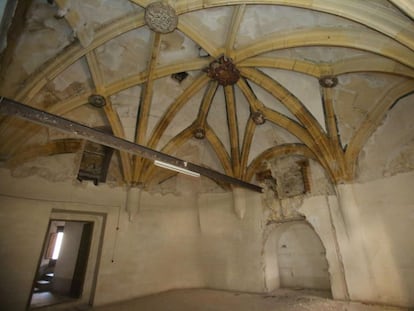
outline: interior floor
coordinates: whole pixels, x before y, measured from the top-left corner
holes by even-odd
[[[31,309],[54,305],[68,302],[73,300],[75,299],[66,296],[58,295],[54,293],[47,291],[45,292],[33,293],[30,306]]]
[[[374,311],[384,310],[393,311],[409,310],[408,309],[386,306],[374,305],[352,302],[335,301],[330,298],[330,292],[326,291],[280,289],[271,293],[265,294],[254,294],[223,291],[204,289],[187,289],[170,291],[104,306],[99,307],[73,306],[62,309],[68,311],[82,310],[111,311],[147,310],[156,311],[183,311],[187,310],[208,311],[227,311],[231,310],[246,311],[283,311],[320,310]]]

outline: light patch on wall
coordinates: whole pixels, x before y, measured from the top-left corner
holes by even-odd
[[[56,241],[54,247],[52,255],[52,259],[55,260],[57,260],[59,257],[60,252],[62,244],[64,233],[65,232],[58,232],[56,237]]]
[[[414,95],[410,95],[399,100],[388,113],[382,123],[371,136],[360,153],[358,160],[358,170],[357,175],[359,181],[366,181],[410,171],[414,170],[414,124],[411,119],[414,114],[414,107],[412,103]]]
[[[105,82],[110,83],[129,76],[139,73],[147,68],[147,59],[150,54],[150,42],[151,34],[148,28],[144,27],[132,30],[121,35],[107,42],[96,49],[96,54]]]
[[[65,4],[68,9],[76,13],[78,17],[78,21],[77,26],[80,27],[86,23],[92,23],[96,25],[96,27],[115,19],[120,16],[127,14],[133,10],[139,9],[139,7],[133,4],[128,1],[110,1],[106,0],[98,1],[70,0],[72,1],[65,1]]]
[[[80,60],[76,62],[70,66],[53,80],[53,85],[55,90],[59,92],[65,91],[69,86],[75,82],[79,84],[86,84],[90,80],[90,76],[88,68],[86,63],[84,59],[80,59]],[[83,92],[78,92],[81,93]]]
[[[61,154],[52,156],[44,157],[39,157],[33,160],[29,161],[18,167],[12,171],[12,176],[17,177],[39,176],[45,179],[55,182],[62,181],[73,180],[76,174],[74,171],[76,162],[77,156],[76,154]]]
[[[72,30],[65,20],[56,20],[55,16],[55,9],[48,4],[37,2],[29,8],[26,18],[26,27],[24,32],[17,44],[15,56],[15,61],[20,64],[28,74],[34,72],[39,66],[55,56],[67,46],[71,43],[71,36]],[[43,40],[46,36],[48,40]]]
[[[209,40],[213,42],[215,46],[224,46],[227,36],[228,28],[230,24],[233,11],[233,7],[229,6],[224,6],[217,8],[211,8],[203,10],[199,10],[195,11],[185,14],[185,18],[189,20],[192,24],[197,26],[200,29],[198,33],[202,33],[208,36]]]

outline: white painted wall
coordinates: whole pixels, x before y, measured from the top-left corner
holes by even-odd
[[[306,218],[320,238],[326,251],[326,258],[328,262],[331,287],[331,292],[334,299],[350,300],[344,270],[343,256],[340,250],[338,236],[338,232],[341,228],[336,227],[333,222],[333,213],[338,210],[333,211],[331,206],[338,201],[335,195],[325,196],[320,195],[306,198],[299,210]]]
[[[39,257],[41,253],[43,240],[46,234],[48,223],[48,216],[49,210],[41,202],[29,200],[11,198],[0,196],[0,278],[2,281],[0,288],[0,305],[3,310],[25,310],[27,305],[33,281],[36,273]],[[0,178],[1,185],[0,189],[4,189],[2,181],[5,179]],[[28,215],[27,211],[34,211]]]
[[[352,186],[357,204],[360,211],[364,233],[365,250],[369,267],[372,269],[372,284],[376,289],[375,301],[414,307],[414,249],[413,245],[414,227],[414,194],[413,190],[414,178],[414,172],[411,172]]]
[[[31,256],[25,258],[34,267],[11,290],[19,290],[20,296],[16,300],[25,300],[29,295],[48,221],[53,209],[107,214],[102,253],[94,299],[94,303],[98,305],[177,288],[212,287],[230,290],[240,290],[252,292],[260,292],[264,291],[262,264],[260,255],[262,248],[262,211],[260,198],[258,194],[247,193],[245,210],[242,220],[235,213],[232,194],[207,194],[199,197],[191,193],[180,196],[142,193],[139,210],[131,220],[125,206],[127,192],[119,188],[110,188],[104,185],[96,187],[91,184],[76,185],[60,182],[53,183],[42,180],[37,177],[22,178],[12,178],[7,170],[0,170],[1,177],[0,192],[0,205],[5,206],[4,202],[9,202],[3,212],[13,219],[20,217],[29,225],[33,219],[39,219],[42,223],[43,229],[36,224],[32,226],[40,233],[32,237],[35,241]],[[17,220],[13,220],[10,225],[0,227],[0,235],[4,243],[13,244],[2,229],[15,231]],[[27,204],[22,206],[22,211],[15,215],[19,201],[18,196],[26,197],[35,203],[35,208]],[[15,259],[8,264],[14,265],[13,271],[27,270],[29,264]],[[25,240],[21,245],[20,252],[25,253]],[[13,279],[15,275],[5,275],[4,279]],[[44,214],[38,212],[37,208],[44,209]],[[25,309],[19,306],[16,310]]]
[[[199,217],[201,233],[200,239],[201,261],[204,280],[207,287],[229,290],[236,290],[250,292],[264,292],[264,279],[261,254],[263,241],[262,234],[263,213],[259,194],[246,191],[246,209],[242,220],[237,215],[233,203],[233,197],[231,193],[221,194],[208,194],[200,196],[199,203]]]
[[[3,263],[11,271],[20,271],[15,275],[5,271],[3,277],[12,285],[7,291],[20,293],[7,298],[7,292],[2,293],[0,300],[1,306],[11,298],[10,306],[17,306],[10,309],[23,310],[30,293],[30,288],[33,280],[52,209],[107,214],[94,301],[97,305],[167,290],[174,288],[201,287],[204,283],[200,267],[199,244],[199,231],[198,211],[196,207],[196,198],[188,197],[184,199],[171,195],[167,196],[143,194],[140,211],[131,222],[125,208],[126,192],[120,188],[110,188],[104,185],[96,187],[91,184],[75,185],[64,183],[51,183],[35,177],[24,179],[12,178],[7,171],[1,169],[0,188],[0,205],[5,216],[1,221],[7,222],[0,229],[0,242],[4,251],[17,241],[18,245],[14,246],[15,252],[9,251],[11,260]],[[21,203],[17,196],[23,196],[31,199],[32,204]],[[32,235],[28,239],[24,232],[28,232]],[[25,260],[20,260],[17,256],[22,256]],[[21,227],[22,231],[16,231]]]
[[[187,288],[204,286],[202,272],[200,268],[199,245],[199,226],[196,202],[193,198],[188,197],[183,200],[172,195],[151,195],[143,192],[141,199],[141,205],[139,213],[134,216],[133,221],[129,221],[128,214],[121,209],[119,226],[115,217],[111,217],[112,224],[107,226],[104,245],[106,249],[101,266],[96,297],[96,304],[107,303],[176,288]],[[116,226],[120,227],[117,235]]]
[[[333,293],[339,293],[335,297],[348,294],[351,300],[355,300],[403,306],[414,306],[414,250],[412,246],[414,215],[414,194],[412,190],[412,185],[414,181],[414,172],[410,172],[369,182],[363,184],[341,185],[337,187],[339,200],[336,196],[310,198],[304,201],[301,211],[319,234],[326,247]]]
[[[206,287],[255,292],[269,291],[279,286],[278,264],[277,259],[268,265],[269,226],[266,226],[266,213],[259,194],[247,192],[245,213],[242,220],[235,214],[232,194],[209,194],[201,195],[187,194],[182,196],[142,194],[139,211],[131,222],[125,208],[126,190],[101,185],[97,188],[91,184],[75,185],[67,183],[50,183],[37,177],[21,178],[12,178],[7,170],[0,170],[0,227],[1,265],[0,276],[11,286],[1,289],[0,303],[12,310],[24,310],[35,274],[51,211],[55,209],[86,211],[107,214],[94,300],[95,305],[99,305],[175,288]],[[414,194],[411,188],[414,176],[412,172],[362,184],[344,185],[337,189],[341,199],[337,199],[335,195],[309,197],[304,199],[300,210],[321,238],[326,250],[333,295],[338,298],[346,298],[349,292],[350,299],[409,306],[414,306],[412,294],[414,290],[414,252],[411,239],[414,217]]]

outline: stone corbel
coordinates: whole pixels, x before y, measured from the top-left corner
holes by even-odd
[[[130,223],[131,222],[132,222],[134,218],[138,213],[140,209],[142,188],[143,187],[140,186],[136,187],[132,187],[128,188],[126,196],[126,210],[128,213]]]
[[[236,215],[239,219],[243,219],[245,215],[246,209],[246,194],[244,189],[236,187],[233,187],[232,191],[233,195],[233,203],[234,211]]]

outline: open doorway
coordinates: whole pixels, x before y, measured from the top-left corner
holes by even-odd
[[[44,245],[35,279],[33,285],[30,308],[35,308],[75,300],[81,297],[86,273],[91,245],[94,222],[79,221],[55,220],[52,219],[49,224],[49,229],[45,239]]]

